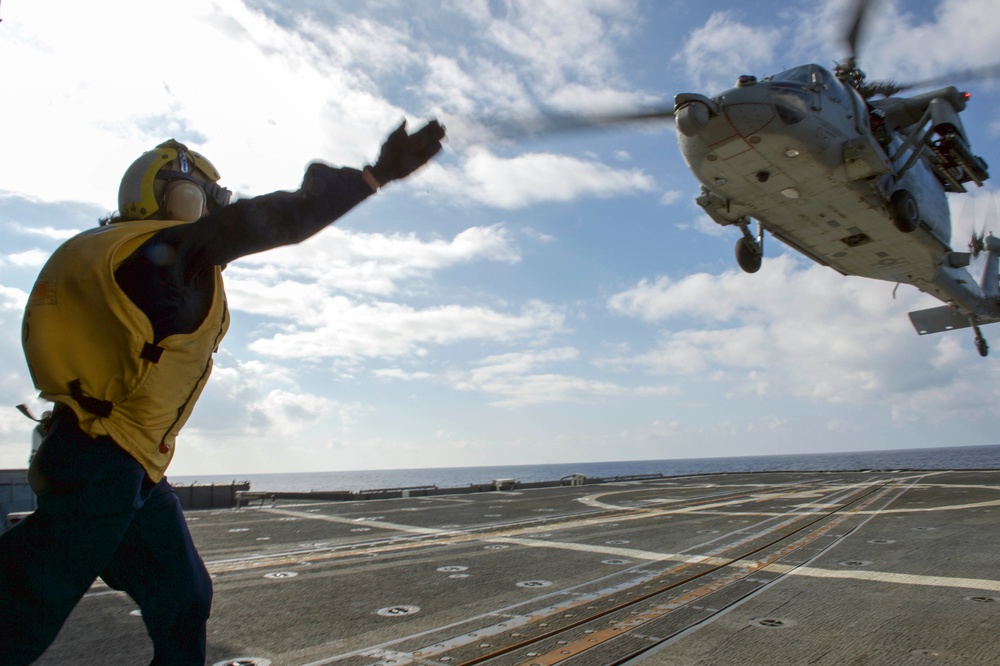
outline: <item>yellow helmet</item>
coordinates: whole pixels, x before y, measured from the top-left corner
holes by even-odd
[[[220,174],[213,164],[200,154],[190,150],[183,144],[171,139],[144,153],[126,170],[120,185],[118,200],[119,215],[122,220],[137,220],[150,218],[159,213],[159,217],[189,221],[198,220],[206,207],[211,211],[229,204],[231,192],[217,184]]]

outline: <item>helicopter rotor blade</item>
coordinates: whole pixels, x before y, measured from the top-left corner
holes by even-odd
[[[857,59],[857,43],[867,15],[869,0],[856,0],[855,6],[846,39],[849,52],[847,63],[851,66],[855,66]]]
[[[986,215],[981,226],[981,230],[979,236],[980,252],[986,249],[986,236],[993,236],[993,230],[997,228],[997,220],[998,222],[996,197],[991,194],[987,200]]]
[[[617,113],[595,114],[546,114],[534,117],[517,118],[483,119],[478,121],[497,136],[508,139],[514,139],[599,129],[624,124],[672,121],[674,116],[673,107],[668,108],[654,108],[624,111]]]
[[[970,68],[916,82],[902,83],[886,82],[886,84],[897,92],[920,88],[929,88],[959,83],[995,80],[1000,79],[1000,63],[993,64]]]

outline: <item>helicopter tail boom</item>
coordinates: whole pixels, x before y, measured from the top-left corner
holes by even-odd
[[[976,335],[976,346],[982,356],[987,356],[988,346],[980,330],[981,325],[1000,322],[1000,239],[991,235],[973,240],[977,244],[972,249],[977,253],[986,250],[986,257],[975,314],[971,314],[954,305],[947,305],[911,312],[909,317],[919,335],[924,335],[972,327]]]

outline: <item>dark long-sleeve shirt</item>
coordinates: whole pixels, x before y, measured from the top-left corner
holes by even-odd
[[[281,246],[298,243],[316,234],[373,193],[357,169],[332,167],[319,163],[308,166],[301,188],[293,192],[281,191],[238,201],[189,224],[178,225],[159,231],[141,246],[120,265],[115,274],[116,280],[126,294],[149,318],[153,326],[155,343],[171,335],[194,332],[209,311],[213,294],[212,267],[225,265],[238,258]]]

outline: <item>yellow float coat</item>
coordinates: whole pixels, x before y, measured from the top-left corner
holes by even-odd
[[[119,287],[113,275],[120,264],[156,232],[184,221],[145,220],[115,223],[81,233],[59,247],[41,271],[27,302],[23,323],[23,347],[34,384],[44,399],[65,405],[75,412],[82,430],[92,437],[108,435],[142,465],[154,482],[160,481],[174,453],[176,436],[188,418],[211,372],[213,355],[228,328],[229,319],[220,267],[215,267],[213,301],[208,314],[194,333],[170,335],[153,347],[153,328],[148,318]]]

